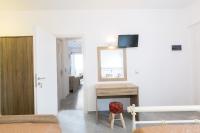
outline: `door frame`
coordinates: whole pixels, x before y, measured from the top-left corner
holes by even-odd
[[[85,81],[85,76],[86,70],[85,68],[86,64],[85,60],[86,56],[85,57],[86,53],[85,55],[86,52],[85,37],[84,35],[75,35],[61,34],[63,35],[54,34],[56,38],[80,38],[82,43],[81,44],[82,48],[83,60],[83,77]],[[34,71],[33,69],[34,75],[34,99],[35,107],[34,105],[35,113],[36,114],[38,114],[37,109],[37,82],[36,78],[37,78],[36,72],[37,68],[35,62],[37,61],[36,50],[36,39],[34,35],[33,37],[33,58],[34,64],[33,62],[34,67],[33,65]],[[84,94],[83,98],[84,104],[83,109],[84,113],[88,113],[88,101],[87,97],[88,95],[87,91],[88,91],[86,87],[85,88],[85,83],[84,81],[82,88],[83,86]]]
[[[35,38],[36,32],[33,36],[33,65],[34,71],[33,69],[34,73],[34,100],[35,106],[34,104],[35,114],[38,114],[37,109],[37,76],[36,71],[37,73],[36,60],[37,62],[36,56],[37,58],[36,51],[36,36]]]
[[[85,78],[86,68],[85,70],[86,62],[85,63],[86,55],[86,49],[85,40],[85,36],[83,35],[73,35],[63,34],[59,35],[57,33],[56,36],[55,34],[56,38],[80,38],[82,43],[81,44],[82,53],[83,57],[83,78],[84,80],[85,81],[86,77]],[[87,88],[86,89],[85,85],[86,87],[85,82],[83,84],[82,86],[84,94],[83,95],[83,102],[84,100],[83,104],[84,102],[83,109],[84,113],[88,113],[88,102],[87,95],[88,97]]]

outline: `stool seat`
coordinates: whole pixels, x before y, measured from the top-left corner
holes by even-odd
[[[123,104],[119,102],[111,102],[109,105],[109,110],[111,113],[118,114],[123,112]]]

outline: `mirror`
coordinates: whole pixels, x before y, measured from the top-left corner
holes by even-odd
[[[127,80],[126,57],[126,53],[125,49],[111,48],[103,47],[99,47],[97,48],[98,56],[98,77],[99,81],[122,81]]]

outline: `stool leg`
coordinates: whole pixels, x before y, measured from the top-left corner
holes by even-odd
[[[126,128],[124,119],[122,113],[120,113],[120,117],[123,128]]]
[[[112,130],[114,126],[115,114],[113,113],[111,113],[111,126]]]
[[[108,120],[110,124],[112,116],[112,115],[113,114],[109,113],[109,119]]]

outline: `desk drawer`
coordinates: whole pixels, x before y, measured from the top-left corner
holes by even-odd
[[[125,95],[138,95],[138,89],[136,88],[123,88],[125,89],[121,88],[120,89],[118,88],[98,88],[100,89],[96,88],[96,92],[97,96],[118,96],[122,95],[120,96]]]

